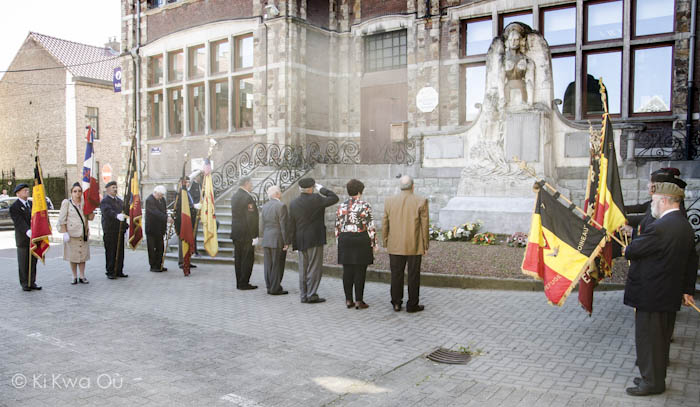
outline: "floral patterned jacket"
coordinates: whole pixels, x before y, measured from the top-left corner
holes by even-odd
[[[371,205],[367,202],[361,200],[357,200],[353,198],[349,198],[338,206],[335,227],[335,233],[336,239],[342,232],[361,233],[366,231],[369,235],[372,247],[377,247],[376,234],[376,229],[374,224]]]

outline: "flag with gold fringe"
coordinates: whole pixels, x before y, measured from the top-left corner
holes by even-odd
[[[194,241],[193,226],[191,216],[189,195],[184,183],[185,175],[185,169],[183,164],[183,168],[177,200],[175,219],[175,230],[181,241],[181,245],[183,262],[183,272],[185,276],[189,276],[190,272],[191,256],[194,252]]]
[[[214,193],[211,172],[211,162],[209,158],[205,158],[204,161],[203,174],[204,174],[200,213],[200,219],[203,227],[204,241],[204,247],[210,257],[215,257],[218,252],[218,239],[215,209]]]
[[[130,185],[129,186],[129,195],[127,199],[129,203],[129,217],[130,221],[129,234],[129,244],[132,249],[136,249],[143,236],[142,221],[142,207],[139,188],[140,185],[138,177],[138,172],[135,166],[135,159],[132,162]],[[135,157],[135,152],[132,152],[133,156]]]
[[[31,232],[30,254],[44,262],[45,258],[45,254],[49,247],[49,238],[52,232],[48,216],[48,210],[42,172],[38,155],[35,158],[34,183],[32,194]]]

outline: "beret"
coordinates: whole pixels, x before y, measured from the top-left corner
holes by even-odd
[[[684,198],[684,189],[675,183],[669,182],[658,182],[653,184],[651,188],[652,194],[662,195],[673,196]]]
[[[21,189],[25,188],[29,188],[29,185],[25,183],[20,183],[14,188],[14,192],[15,194],[21,190]]]
[[[304,188],[309,188],[314,186],[316,182],[315,181],[314,179],[309,177],[310,178],[304,178],[300,180],[299,181],[298,183],[299,187]]]
[[[113,185],[117,185],[117,182],[115,181],[111,181],[106,184],[106,188],[108,188]]]

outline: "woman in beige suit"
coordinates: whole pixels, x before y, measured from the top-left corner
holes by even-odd
[[[88,241],[89,237],[89,228],[88,221],[94,219],[94,213],[87,215],[83,215],[83,191],[80,183],[76,182],[71,188],[71,195],[69,199],[63,200],[60,210],[58,223],[59,227],[59,232],[63,233],[64,247],[64,260],[70,262],[73,278],[72,284],[82,283],[87,285],[88,281],[85,277],[85,262],[90,258]],[[78,278],[77,273],[78,267],[80,270],[80,278]]]

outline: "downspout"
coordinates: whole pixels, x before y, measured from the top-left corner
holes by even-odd
[[[695,41],[697,10],[697,0],[691,0],[692,5],[691,10],[691,19],[689,45],[689,63],[688,74],[687,97],[686,139],[686,160],[692,160],[694,154],[692,142],[693,124],[692,124],[694,93],[694,85],[693,81],[694,75],[694,63]]]

